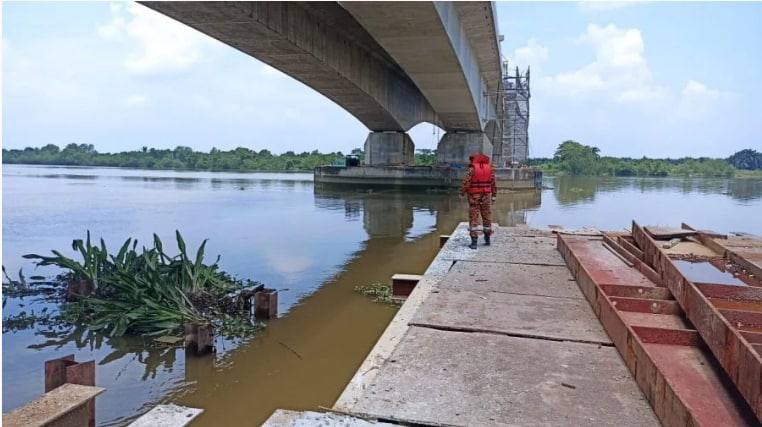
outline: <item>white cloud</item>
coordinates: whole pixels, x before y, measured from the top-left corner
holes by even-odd
[[[511,60],[511,67],[517,66],[521,69],[525,69],[530,65],[536,73],[541,69],[543,64],[548,58],[548,50],[546,47],[539,44],[536,39],[529,39],[526,46],[515,49]]]
[[[680,99],[678,104],[677,113],[679,117],[687,119],[698,119],[705,118],[714,113],[720,113],[727,107],[727,103],[732,100],[733,94],[708,87],[699,81],[689,80],[686,84],[681,93]]]
[[[666,88],[655,85],[652,78],[652,74],[645,57],[645,48],[641,32],[637,29],[621,29],[611,23],[604,27],[593,24],[589,24],[585,33],[578,37],[577,43],[591,45],[595,52],[595,61],[578,69],[562,73],[545,79],[542,84],[550,87],[560,94],[578,96],[592,95],[598,97],[604,96],[620,102],[636,102],[653,100],[669,96],[669,92]]]
[[[97,33],[102,38],[129,44],[131,48],[124,61],[124,65],[129,72],[137,74],[145,74],[184,71],[201,59],[212,40],[197,31],[161,14],[136,3],[124,4],[111,4],[111,21],[99,27]]]
[[[148,101],[148,97],[144,95],[140,94],[133,94],[126,97],[124,103],[128,107],[140,107],[146,105]]]

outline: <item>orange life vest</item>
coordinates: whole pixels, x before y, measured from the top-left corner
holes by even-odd
[[[470,185],[467,191],[472,194],[487,193],[492,193],[492,168],[489,162],[489,158],[484,155],[478,155],[472,157],[471,167],[473,168],[473,173]]]

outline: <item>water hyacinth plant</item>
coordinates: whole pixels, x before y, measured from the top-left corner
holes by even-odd
[[[72,284],[87,283],[86,292],[74,292],[74,299],[64,307],[68,318],[85,324],[94,330],[101,330],[111,337],[129,334],[159,335],[180,334],[184,323],[215,324],[237,322],[235,326],[223,325],[223,330],[234,330],[243,333],[255,329],[255,324],[249,322],[247,304],[240,302],[252,296],[254,291],[263,287],[257,282],[236,280],[218,269],[219,256],[212,264],[204,264],[206,240],[200,245],[193,258],[188,255],[185,242],[180,233],[176,232],[178,255],[168,255],[160,238],[154,234],[152,247],[137,250],[137,240],[128,238],[116,254],[110,254],[103,240],[92,246],[89,231],[85,240],[74,240],[71,247],[83,257],[80,262],[53,250],[53,256],[30,254],[24,258],[36,260],[36,264],[41,266],[54,265],[66,270],[64,277],[71,293]]]

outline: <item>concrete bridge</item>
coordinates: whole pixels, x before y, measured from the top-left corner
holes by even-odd
[[[496,128],[497,93],[502,74],[495,5],[491,2],[146,2],[141,3],[262,61],[302,82],[334,101],[362,122],[370,131],[365,143],[366,165],[412,165],[415,146],[406,131],[422,122],[434,123],[446,131],[438,146],[439,163],[463,163],[471,152],[480,151],[491,156],[494,144],[500,145],[500,133]]]

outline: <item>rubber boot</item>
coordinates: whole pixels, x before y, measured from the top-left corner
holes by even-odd
[[[477,237],[472,237],[471,239],[471,243],[469,246],[470,249],[477,249]]]
[[[489,234],[485,234],[484,237],[485,242],[485,246],[489,246],[491,242],[490,243],[490,239],[491,235]]]

